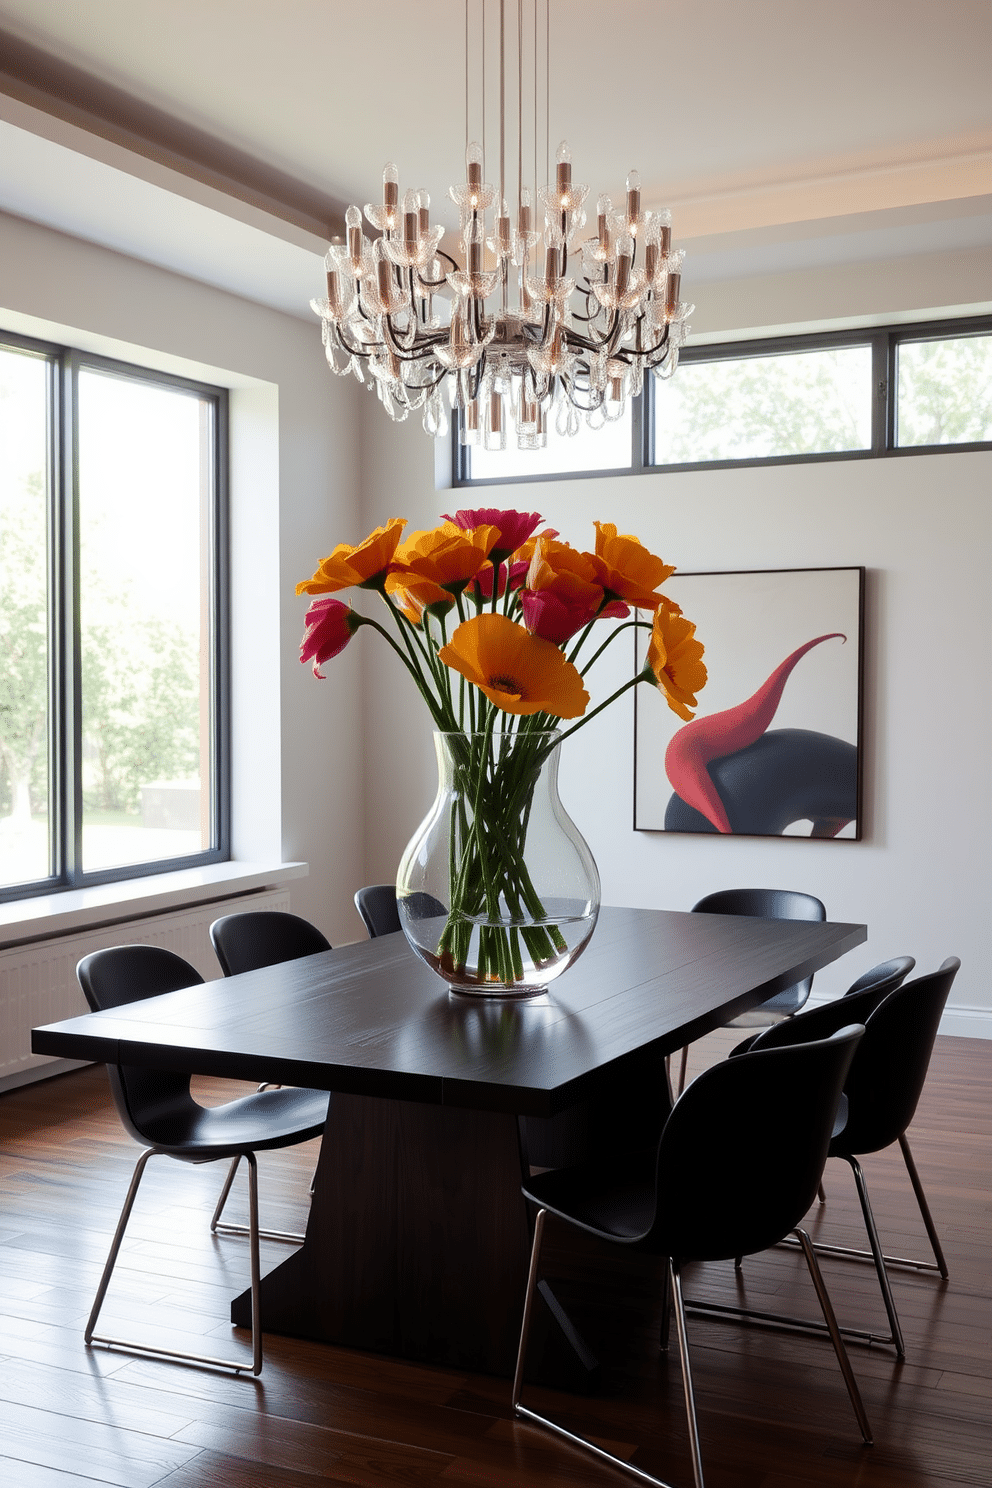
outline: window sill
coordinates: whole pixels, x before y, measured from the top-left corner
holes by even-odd
[[[308,864],[299,862],[272,864],[231,861],[15,901],[0,906],[0,949],[186,906],[230,897],[231,893],[265,887],[308,876]]]

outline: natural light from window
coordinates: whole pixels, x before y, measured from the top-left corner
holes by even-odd
[[[683,361],[670,381],[655,382],[654,463],[659,465],[765,458],[850,451],[871,448],[872,358],[870,345],[707,361]]]
[[[200,782],[209,778],[204,751],[209,742],[207,645],[204,630],[208,610],[207,515],[210,492],[210,406],[194,394],[83,368],[79,378],[80,562],[81,571],[83,871],[198,853],[211,847],[209,799]]]

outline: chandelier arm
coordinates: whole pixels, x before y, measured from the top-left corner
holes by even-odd
[[[350,355],[363,360],[369,360],[373,354],[375,347],[369,347],[366,351],[357,347],[351,347],[344,335],[341,327],[336,326],[335,331],[339,339],[339,343],[342,349]]]

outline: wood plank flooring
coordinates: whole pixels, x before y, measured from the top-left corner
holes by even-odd
[[[0,1482],[7,1488],[153,1488],[309,1488],[316,1482],[468,1488],[496,1485],[618,1485],[632,1480],[511,1419],[508,1383],[268,1335],[260,1381],[83,1346],[82,1331],[137,1152],[113,1113],[103,1069],[93,1067],[0,1096]],[[896,1271],[893,1282],[909,1356],[900,1366],[889,1348],[852,1347],[852,1359],[876,1436],[874,1448],[863,1447],[829,1343],[692,1318],[689,1325],[707,1488],[941,1488],[992,1483],[992,1042],[941,1038],[910,1138],[950,1264],[951,1281]],[[656,1264],[640,1257],[621,1276],[591,1243],[584,1254],[555,1254],[552,1233],[548,1265],[559,1294],[603,1362],[602,1385],[588,1397],[529,1387],[527,1398],[678,1487],[691,1483],[677,1354],[660,1355],[657,1345],[660,1294]],[[220,1164],[198,1169],[154,1158],[148,1171],[100,1325],[207,1352],[248,1351],[246,1337],[228,1323],[229,1300],[247,1284],[247,1241],[210,1238],[207,1223],[222,1176]],[[739,1285],[752,1305],[816,1315],[815,1300],[799,1258],[779,1249],[747,1260],[740,1281],[729,1264],[693,1268],[685,1288],[694,1295],[732,1302]],[[897,1148],[864,1162],[880,1228],[889,1253],[925,1256],[926,1240]],[[280,1229],[303,1227],[316,1148],[310,1145],[260,1157],[262,1223]],[[823,1266],[840,1321],[885,1328],[881,1301],[872,1268],[834,1259]],[[864,1243],[850,1169],[831,1162],[826,1174],[827,1204],[809,1216],[821,1238]],[[725,1054],[734,1035],[720,1032],[693,1047],[690,1074]],[[242,1087],[201,1080],[201,1099],[225,1100]],[[263,1270],[286,1252],[272,1242],[263,1249]]]

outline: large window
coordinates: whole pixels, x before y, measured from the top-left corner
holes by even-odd
[[[642,473],[651,470],[893,456],[948,449],[981,448],[992,446],[992,321],[981,319],[699,346],[683,350],[675,377],[661,383],[652,376],[624,422],[597,433],[583,426],[575,438],[550,440],[546,451],[493,453],[459,447],[456,427],[453,447],[455,484],[554,477],[558,474]]]
[[[70,351],[9,338],[0,339],[0,825],[0,898],[95,882],[227,857],[224,512],[226,407],[224,391]]]

